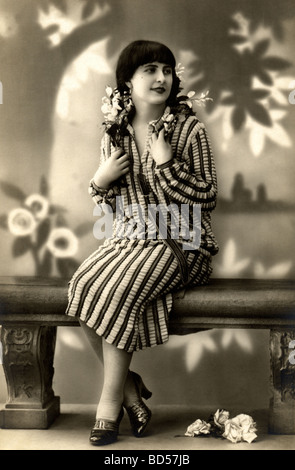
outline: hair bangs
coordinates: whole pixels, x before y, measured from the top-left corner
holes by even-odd
[[[134,59],[137,59],[135,66],[143,65],[148,63],[157,62],[169,65],[174,68],[176,64],[174,56],[168,47],[162,44],[154,42],[150,42],[144,41],[141,45],[140,49],[140,54],[136,57],[137,54],[134,55]]]

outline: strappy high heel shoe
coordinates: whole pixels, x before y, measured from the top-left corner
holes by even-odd
[[[137,400],[130,406],[126,407],[126,409],[134,436],[137,437],[141,437],[143,434],[150,420],[152,415],[151,411],[145,404],[142,400],[142,397],[148,399],[152,396],[152,392],[149,391],[144,384],[141,377],[135,372],[131,372],[136,389],[137,393]]]
[[[124,414],[123,406],[122,406],[117,420],[113,421],[105,419],[97,419],[94,426],[91,431],[90,437],[89,439],[91,444],[97,446],[102,446],[110,444],[116,442],[119,431],[119,426]]]

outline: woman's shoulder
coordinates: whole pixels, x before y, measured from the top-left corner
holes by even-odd
[[[183,137],[190,138],[199,133],[202,129],[206,129],[204,124],[198,117],[195,113],[184,113],[181,112],[177,113],[177,123],[174,131]]]

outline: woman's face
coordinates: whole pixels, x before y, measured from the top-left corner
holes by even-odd
[[[158,62],[151,62],[138,67],[130,81],[126,83],[130,88],[133,101],[136,107],[141,102],[145,102],[146,104],[157,105],[166,103],[171,91],[173,81],[172,66]]]

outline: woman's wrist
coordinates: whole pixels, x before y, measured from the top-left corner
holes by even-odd
[[[169,167],[173,165],[173,159],[171,158],[171,159],[166,161],[166,162],[160,163],[159,162],[156,166],[157,169],[164,169]]]
[[[92,180],[95,185],[100,189],[104,190],[108,190],[111,184],[111,182],[110,182],[105,179],[100,178],[95,175],[93,179]]]
[[[90,180],[90,186],[92,187],[95,192],[103,193],[103,194],[108,192],[109,188],[109,186],[107,187],[104,185],[98,185],[94,178]]]

